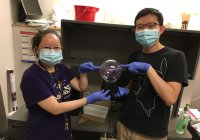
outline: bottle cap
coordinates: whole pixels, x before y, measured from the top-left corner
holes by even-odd
[[[186,104],[186,108],[185,106],[184,111],[188,111],[188,106],[192,106],[190,104]]]

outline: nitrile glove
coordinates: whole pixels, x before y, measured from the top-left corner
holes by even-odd
[[[147,72],[150,66],[150,64],[142,62],[132,62],[132,63],[124,65],[121,66],[124,67],[128,67],[128,70],[134,74],[138,74],[139,73],[138,70],[141,70]]]
[[[125,96],[128,95],[128,90],[125,88],[124,87],[118,87],[119,88],[119,92],[116,93],[116,94],[114,94],[114,98],[119,98],[125,95]],[[120,92],[120,93],[119,92]]]
[[[79,72],[84,73],[90,72],[94,70],[95,69],[99,69],[99,67],[94,67],[93,63],[91,62],[86,62],[88,63],[84,63],[79,66]]]
[[[102,91],[95,92],[91,94],[86,96],[87,100],[87,104],[91,103],[92,102],[104,100],[108,100],[112,97],[110,96],[106,96],[109,91],[110,93],[110,90],[108,90],[104,92],[104,88]]]

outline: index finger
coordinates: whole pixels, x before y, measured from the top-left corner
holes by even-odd
[[[94,69],[99,69],[101,67],[94,67]]]
[[[108,94],[106,93],[110,92],[110,90],[106,90],[103,94]]]
[[[123,67],[129,67],[130,65],[131,64],[128,64],[124,65],[120,65]]]

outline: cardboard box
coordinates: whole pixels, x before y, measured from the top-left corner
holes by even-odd
[[[191,14],[183,13],[181,13],[182,19],[182,28],[180,29],[187,29],[187,28]]]

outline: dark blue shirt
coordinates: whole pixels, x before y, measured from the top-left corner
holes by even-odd
[[[69,121],[69,130],[65,132],[65,118],[64,114],[54,115],[48,112],[39,106],[37,103],[46,99],[53,95],[57,100],[60,104],[61,100],[61,94],[56,83],[54,81],[49,75],[48,73],[37,65],[35,64],[34,64],[28,68],[24,73],[22,77],[21,85],[20,85],[23,96],[29,113],[28,118],[26,125],[26,140],[67,140],[70,138],[71,134],[71,116],[70,112],[67,112],[67,118]],[[57,64],[58,69],[61,75],[62,82],[64,86],[64,94],[63,92],[64,101],[70,101],[71,99],[71,88],[70,81],[75,77],[73,73],[65,66],[62,64]],[[56,71],[52,73],[51,73],[59,83],[60,82],[59,77]]]

